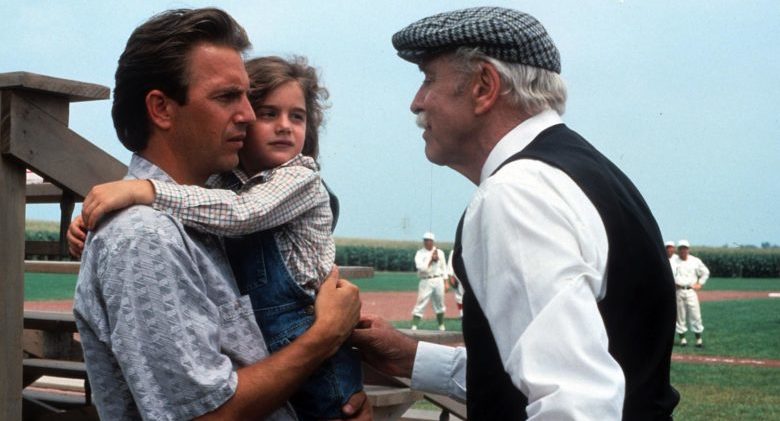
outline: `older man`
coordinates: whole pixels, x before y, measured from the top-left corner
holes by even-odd
[[[626,176],[611,162],[561,121],[567,94],[560,73],[559,53],[543,26],[530,15],[510,9],[487,7],[460,10],[424,18],[393,35],[393,43],[400,57],[417,64],[426,77],[410,106],[423,130],[426,157],[434,163],[451,167],[479,186],[459,225],[456,238],[454,270],[465,287],[463,330],[468,357],[467,376],[463,372],[465,356],[462,350],[404,341],[380,319],[366,316],[355,336],[369,362],[392,374],[412,374],[413,387],[462,396],[465,376],[469,419],[669,419],[680,397],[668,382],[675,316],[674,283],[657,224],[643,198]]]
[[[359,302],[357,288],[333,274],[323,285],[315,304],[316,322],[307,333],[269,358],[261,332],[256,324],[248,296],[241,296],[218,238],[188,228],[172,217],[147,206],[134,206],[113,215],[87,238],[73,308],[84,348],[87,370],[99,416],[105,420],[264,419],[284,420],[297,418],[286,402],[301,383],[343,343],[358,320]],[[133,154],[128,178],[151,179],[202,186],[211,174],[230,170],[238,164],[237,153],[255,116],[247,98],[249,79],[240,54],[250,45],[243,29],[228,15],[219,9],[172,10],[154,17],[134,30],[119,61],[112,114],[119,139]]]

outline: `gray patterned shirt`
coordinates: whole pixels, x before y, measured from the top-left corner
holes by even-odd
[[[237,386],[237,369],[265,358],[267,349],[261,333],[255,322],[248,296],[240,296],[218,237],[185,228],[176,218],[147,206],[134,206],[107,217],[96,231],[89,234],[83,256],[75,297],[74,312],[84,351],[87,371],[100,418],[107,420],[178,420],[191,419],[217,409],[233,395]],[[133,155],[127,178],[173,181],[162,170],[139,156]],[[287,405],[268,418],[272,420],[295,420],[293,410]]]

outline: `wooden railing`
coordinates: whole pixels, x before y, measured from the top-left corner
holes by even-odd
[[[0,213],[0,321],[0,328],[5,338],[0,348],[0,421],[22,420],[22,388],[23,382],[22,359],[24,246],[25,203],[59,203],[62,211],[60,230],[62,234],[71,217],[74,203],[82,199],[94,184],[119,179],[127,172],[124,165],[70,129],[68,125],[70,102],[108,99],[109,89],[103,86],[22,72],[0,74]],[[27,188],[25,172],[28,168],[43,177],[48,183]],[[65,253],[64,242],[60,242],[60,253]]]

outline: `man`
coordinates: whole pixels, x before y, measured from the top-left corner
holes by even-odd
[[[703,341],[702,337],[703,327],[699,302],[697,293],[709,278],[710,272],[702,261],[689,253],[690,243],[686,240],[680,240],[677,247],[678,255],[674,267],[674,273],[676,288],[677,318],[676,331],[680,339],[680,346],[687,346],[687,340],[685,336],[689,322],[696,339],[695,346],[699,348],[703,347]]]
[[[676,255],[675,250],[676,252],[675,242],[673,241],[666,241],[665,243],[665,247],[668,259],[671,261]]]
[[[530,15],[509,9],[488,7],[459,10],[422,19],[392,36],[400,57],[417,64],[426,76],[410,107],[424,130],[425,152],[430,161],[453,168],[479,186],[460,223],[456,238],[454,270],[465,288],[463,330],[469,360],[464,374],[464,351],[422,343],[415,346],[401,339],[378,318],[365,316],[353,337],[369,362],[390,373],[412,375],[412,386],[461,397],[465,377],[469,419],[669,419],[680,397],[668,382],[674,322],[674,284],[657,224],[640,194],[621,171],[561,121],[566,96],[557,49],[541,24]]]
[[[423,247],[416,252],[415,259],[415,264],[420,278],[417,301],[412,311],[413,316],[411,330],[417,330],[419,323],[423,316],[424,310],[430,300],[438,323],[438,329],[442,331],[446,330],[444,323],[444,315],[446,308],[444,303],[445,285],[447,275],[446,258],[443,251],[434,246],[435,236],[430,231],[423,234]]]
[[[673,273],[674,273],[675,269],[676,262],[678,261],[678,257],[676,253],[675,254],[676,248],[674,241],[666,241],[665,244],[666,253]]]
[[[184,227],[177,219],[146,206],[134,206],[111,216],[87,238],[73,309],[81,336],[92,393],[101,419],[256,419],[291,420],[297,418],[286,401],[301,383],[344,342],[357,320],[360,306],[357,287],[339,279],[336,271],[324,282],[315,304],[316,323],[301,338],[268,358],[265,342],[254,320],[249,297],[240,295],[218,238]],[[135,153],[129,167],[128,178],[155,179],[202,186],[211,174],[230,170],[238,164],[237,153],[255,116],[246,96],[250,85],[241,54],[249,45],[245,32],[229,15],[219,9],[172,10],[155,16],[134,30],[118,63],[112,113],[118,136],[125,146]],[[346,409],[360,408],[365,418],[365,395],[355,396]]]

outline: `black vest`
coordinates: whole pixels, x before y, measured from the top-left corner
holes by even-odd
[[[510,162],[521,159],[535,159],[562,170],[579,186],[596,208],[605,226],[609,247],[606,271],[606,296],[598,303],[609,339],[609,351],[621,367],[626,378],[626,392],[623,414],[625,420],[670,419],[672,411],[679,400],[679,395],[670,384],[670,363],[676,313],[674,281],[657,224],[642,196],[628,178],[612,163],[579,135],[562,124],[546,129],[524,149],[504,162],[499,169]],[[526,418],[527,398],[512,383],[502,364],[490,326],[473,293],[463,264],[461,239],[463,217],[457,229],[453,267],[465,290],[463,301],[463,334],[468,353],[467,376],[468,419],[473,420],[504,420]]]

